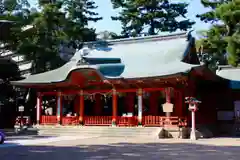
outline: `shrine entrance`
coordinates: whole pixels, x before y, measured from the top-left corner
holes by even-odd
[[[49,92],[41,93],[41,100],[38,104],[42,105],[40,114],[40,124],[56,124],[60,123],[62,125],[78,125],[80,124],[88,126],[111,126],[114,118],[117,126],[135,126],[140,125],[152,127],[163,126],[167,123],[168,125],[177,126],[182,125],[182,122],[186,122],[186,118],[182,121],[184,119],[183,104],[183,90],[176,90],[173,88],[169,89],[165,88],[160,88],[157,90],[140,90],[133,90],[130,92],[117,92],[114,97],[112,92],[92,93],[84,92],[80,95],[80,94],[69,93],[61,94],[53,92]],[[167,103],[172,105],[173,109],[167,114],[162,107]]]

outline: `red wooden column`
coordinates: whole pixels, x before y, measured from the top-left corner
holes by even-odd
[[[158,115],[158,97],[160,93],[156,91],[154,91],[150,93],[150,114],[154,116]]]
[[[116,126],[117,116],[117,93],[115,89],[113,89],[112,100],[112,126]]]
[[[73,112],[74,114],[77,113],[75,114],[79,113],[79,108],[80,102],[79,104],[80,100],[79,101],[80,97],[80,94],[78,95],[76,95],[74,101],[74,110]]]
[[[42,107],[42,97],[41,93],[38,92],[37,94],[37,98],[36,111],[37,112],[36,116],[37,114],[36,119],[36,120],[38,126],[41,122],[41,119],[42,115],[41,117]]]
[[[57,123],[60,124],[62,123],[62,113],[63,109],[62,100],[62,94],[63,93],[59,92],[57,94]]]
[[[95,97],[94,111],[96,116],[98,116],[102,115],[102,112],[103,108],[101,98],[101,94],[96,94]]]
[[[182,117],[183,115],[183,105],[184,101],[183,92],[182,90],[174,90],[174,94],[175,104],[174,103],[175,107],[175,112],[176,116]]]
[[[127,113],[134,113],[134,103],[135,93],[127,93],[125,100],[125,104]]]
[[[81,89],[80,93],[79,102],[80,100],[79,105],[80,103],[79,114],[79,124],[82,125],[84,124],[84,93]]]

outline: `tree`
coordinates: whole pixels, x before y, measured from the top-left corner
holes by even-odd
[[[117,33],[106,31],[101,31],[103,32],[99,32],[97,35],[97,39],[102,40],[109,40],[114,39],[127,38],[127,37],[122,36],[117,34]]]
[[[187,9],[188,3],[174,3],[167,0],[147,0],[149,1],[143,0],[112,0],[113,5],[114,9],[122,8],[119,15],[111,19],[121,21],[123,30],[122,33],[128,36],[136,36],[142,33],[146,27],[148,30],[148,35],[154,35],[160,32],[173,32],[179,29],[184,30],[191,28],[194,23],[187,19],[186,18]]]
[[[215,23],[219,21],[220,20],[216,17],[215,13],[215,9],[220,5],[224,3],[226,3],[232,0],[213,0],[215,1],[209,0],[201,0],[202,5],[206,8],[209,8],[210,10],[211,11],[206,11],[208,12],[202,14],[198,14],[197,17],[201,19],[200,20],[206,23]]]
[[[32,72],[33,74],[42,72],[59,67],[62,63],[60,58],[58,54],[58,49],[61,42],[65,34],[59,28],[63,27],[65,15],[60,12],[61,5],[60,7],[58,4],[45,4],[41,12],[31,13],[30,12],[28,16],[24,17],[18,16],[20,17],[13,16],[15,24],[12,29],[10,38],[7,42],[7,44],[11,44],[11,50],[20,55],[24,55],[25,59],[32,61]],[[28,25],[31,25],[31,28],[23,31],[22,28]]]
[[[206,6],[213,8],[213,10],[209,12],[205,13],[201,15],[197,15],[200,19],[207,23],[213,23],[213,25],[206,33],[204,37],[201,41],[201,43],[204,49],[208,54],[215,58],[218,64],[225,64],[227,56],[227,62],[233,66],[237,66],[239,62],[240,51],[239,44],[239,33],[240,11],[240,0],[234,0],[230,1],[230,0],[211,2],[204,0],[201,2]]]
[[[28,14],[23,14],[23,12],[19,12],[18,14],[9,14],[1,16],[6,19],[11,20],[15,22],[14,26],[11,31],[11,35],[9,39],[6,43],[11,50],[18,54],[24,55],[27,60],[32,61],[32,69],[31,74],[39,73],[54,69],[62,65],[63,61],[59,55],[62,46],[70,46],[76,49],[80,49],[84,41],[92,41],[96,39],[95,29],[88,28],[88,21],[97,21],[101,19],[98,14],[92,11],[97,7],[93,1],[87,0],[69,0],[64,2],[56,0],[39,0],[40,11],[34,11],[29,8],[28,10]],[[31,25],[30,29],[28,29],[23,31],[23,27]]]
[[[199,54],[199,57],[200,61],[204,62],[208,67],[214,70],[218,65],[222,65],[226,64],[226,56],[222,53],[225,53],[226,43],[226,42],[223,38],[223,36],[225,32],[225,28],[220,25],[215,25],[215,26],[211,28],[212,29],[205,31],[200,32],[202,33],[198,33],[201,35],[201,39],[197,40],[196,43],[196,47]]]
[[[13,125],[8,123],[14,122],[13,120],[15,117],[16,108],[14,104],[15,104],[16,100],[15,102],[16,93],[13,87],[9,82],[12,80],[17,80],[20,78],[20,74],[19,69],[16,63],[8,59],[2,58],[0,58],[0,127],[9,127]]]
[[[68,40],[73,44],[75,48],[81,48],[82,41],[83,42],[90,41],[94,41],[96,40],[96,36],[95,29],[91,28],[88,27],[89,22],[96,22],[102,19],[103,18],[99,16],[99,14],[94,11],[97,7],[94,1],[92,0],[68,0],[64,1],[64,6],[65,10],[68,14],[66,26],[66,32],[68,36]]]
[[[219,5],[216,10],[216,17],[220,19],[224,24],[226,28],[226,35],[225,40],[227,43],[226,52],[227,50],[228,56],[228,63],[234,66],[238,66],[238,65],[240,61],[240,0],[233,0],[229,2]]]

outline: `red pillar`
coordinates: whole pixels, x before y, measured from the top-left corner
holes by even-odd
[[[166,102],[171,103],[171,88],[166,88],[165,91],[166,98]]]
[[[134,103],[135,93],[127,93],[125,100],[125,104],[127,113],[134,113]]]
[[[112,125],[115,126],[116,126],[117,116],[117,93],[115,89],[113,89],[112,100],[112,108],[113,106],[112,111]]]
[[[74,100],[74,109],[73,113],[76,114],[74,113],[79,113],[79,108],[80,102],[79,104],[80,101],[79,100],[80,96],[76,95],[75,99]]]
[[[101,94],[96,94],[95,97],[95,102],[94,107],[95,115],[97,116],[101,116],[102,114],[103,107],[101,98]]]
[[[158,97],[160,93],[156,91],[152,92],[150,94],[150,100],[149,98],[150,104],[150,114],[155,116],[158,115]]]
[[[80,106],[79,111],[79,122],[82,126],[84,123],[84,94],[82,90],[80,93],[79,101],[81,102],[79,102]]]
[[[183,92],[182,90],[175,90],[174,93],[175,105],[174,103],[175,109],[175,115],[181,117],[183,116],[183,105],[184,101]]]

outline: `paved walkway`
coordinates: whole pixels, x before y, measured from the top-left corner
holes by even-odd
[[[37,142],[20,146],[0,148],[0,160],[47,160],[51,159],[66,160],[72,159],[73,160],[79,159],[80,160],[99,160],[97,159],[106,160],[149,160],[147,159],[156,160],[205,160],[240,160],[240,139],[234,138],[220,138],[200,140],[195,142],[188,140],[165,140],[142,138],[107,138],[101,137],[97,138],[87,137],[76,137],[71,139],[70,137],[60,138],[58,137],[51,141]]]

